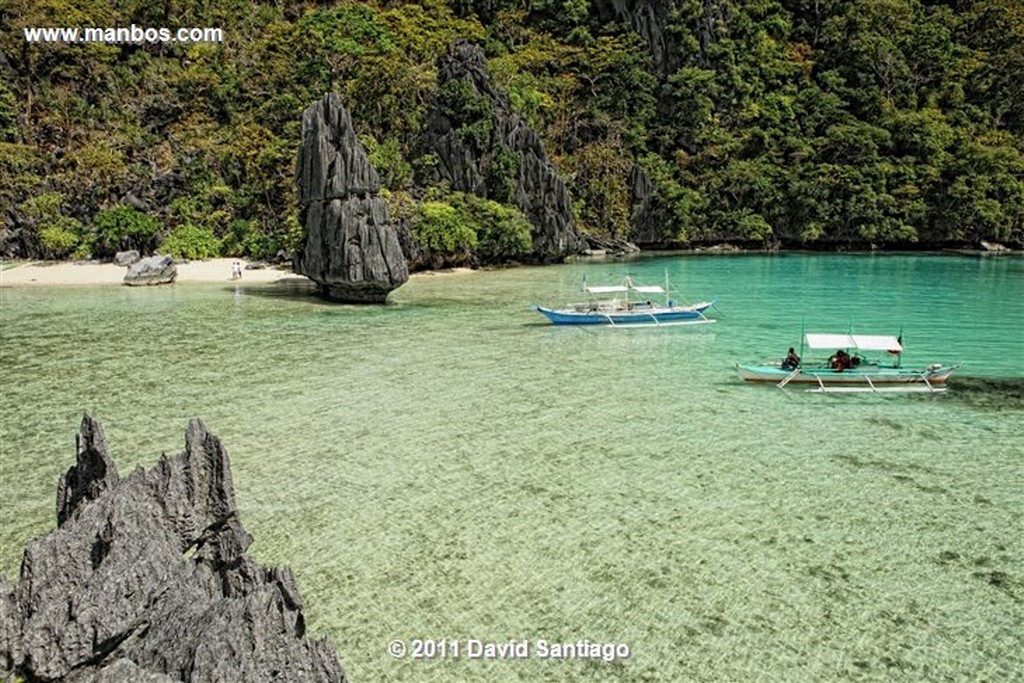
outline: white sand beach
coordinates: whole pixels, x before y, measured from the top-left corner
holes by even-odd
[[[127,268],[111,264],[34,261],[0,261],[0,286],[118,285],[122,284]],[[219,258],[177,264],[177,283],[204,282],[231,282],[231,265],[234,259]],[[268,268],[244,270],[242,278],[233,282],[237,284],[256,283],[267,283],[289,278],[302,278],[289,269]],[[248,262],[242,260],[243,269]]]
[[[95,285],[121,285],[128,268],[108,263],[40,261],[12,261],[0,260],[0,287]],[[212,282],[232,282],[243,285],[247,283],[270,283],[284,280],[307,279],[292,272],[288,266],[281,268],[270,266],[258,269],[245,270],[248,261],[242,260],[243,276],[240,280],[231,281],[231,264],[236,259],[218,258],[177,264],[177,283]],[[411,274],[413,278],[425,278],[473,273],[475,269],[460,267],[435,271],[424,271]]]

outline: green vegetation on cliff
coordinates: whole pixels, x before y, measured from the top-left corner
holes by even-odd
[[[438,93],[435,62],[458,37],[484,45],[493,82],[537,132],[567,180],[581,231],[663,244],[731,240],[752,244],[835,247],[928,245],[989,240],[1024,244],[1024,10],[1016,0],[639,0],[619,4],[605,0],[454,0],[278,3],[235,0],[83,0],[3,0],[0,14],[0,253],[54,257],[109,256],[119,248],[172,248],[181,255],[244,254],[263,258],[293,247],[300,233],[295,210],[294,167],[302,109],[330,89],[340,94],[387,188],[416,198],[410,230],[429,250],[471,250],[481,262],[514,258],[530,247],[518,213],[502,213],[516,162],[501,159],[487,185],[492,206],[416,185],[417,171],[437,162],[418,149],[417,139],[435,102],[459,122],[466,140],[486,139],[489,120],[476,101],[454,85]],[[21,29],[36,26],[219,26],[226,32],[222,44],[28,44]]]

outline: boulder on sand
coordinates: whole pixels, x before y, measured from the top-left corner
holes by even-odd
[[[131,265],[124,278],[124,284],[131,286],[157,285],[173,283],[177,276],[177,269],[171,256],[157,254],[140,260]]]
[[[114,260],[114,264],[120,266],[130,266],[139,261],[141,257],[140,253],[136,250],[128,250],[126,251],[120,251],[115,254]]]

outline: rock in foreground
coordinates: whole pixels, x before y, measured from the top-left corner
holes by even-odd
[[[59,482],[57,498],[58,528],[48,536],[28,544],[17,587],[0,578],[0,667],[28,680],[77,682],[126,681],[270,681],[344,682],[345,678],[330,643],[307,638],[300,595],[290,569],[264,569],[245,553],[252,540],[238,519],[227,452],[198,419],[188,423],[184,453],[163,457],[152,470],[137,469],[122,480],[108,454],[100,424],[85,415],[78,437],[77,462]]]
[[[124,284],[131,286],[170,284],[177,278],[177,270],[172,258],[167,255],[157,254],[137,261],[131,265],[123,280]]]
[[[315,281],[320,294],[331,300],[354,303],[384,303],[389,292],[409,280],[408,268],[384,199],[379,196],[380,181],[353,129],[350,116],[332,92],[305,110],[302,119],[302,138],[297,167],[300,219],[305,231],[304,241],[294,261],[294,271]]]

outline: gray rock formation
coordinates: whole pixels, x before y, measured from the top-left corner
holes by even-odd
[[[329,94],[303,111],[302,140],[298,158],[297,177],[301,221],[305,230],[305,240],[294,260],[294,270],[314,281],[322,295],[331,300],[358,303],[384,303],[389,292],[408,280],[408,269],[384,199],[378,196],[380,181],[353,129],[350,117],[335,94]]]
[[[630,240],[647,248],[678,246],[675,231],[675,220],[670,206],[658,193],[653,183],[639,166],[634,166],[629,176],[630,198]]]
[[[647,43],[655,72],[661,76],[671,73],[679,67],[678,44],[671,30],[672,14],[676,9],[674,0],[594,0],[593,9],[600,23],[621,22],[627,25]],[[701,5],[706,14],[709,10],[709,3],[705,1]]]
[[[587,236],[588,249],[582,254],[592,256],[628,256],[638,254],[640,250],[637,245],[625,239],[596,236]]]
[[[150,206],[143,200],[138,197],[132,192],[128,192],[122,200],[123,203],[141,212],[146,213],[150,211]]]
[[[173,282],[177,276],[177,270],[172,258],[166,255],[157,254],[140,260],[131,265],[123,280],[124,284],[131,286],[138,286],[168,284]]]
[[[114,264],[120,266],[130,266],[139,261],[141,257],[139,252],[136,250],[128,250],[126,251],[120,251],[115,254],[114,259]]]
[[[1005,245],[997,242],[981,241],[979,244],[981,251],[989,253],[1008,253],[1014,250]]]
[[[63,679],[63,683],[178,683],[178,680],[164,674],[152,673],[140,668],[129,660],[119,659],[99,670],[91,669],[80,672],[74,672]]]
[[[485,67],[485,58],[482,48],[464,41],[457,41],[450,53],[438,60],[438,78],[441,95],[429,115],[420,146],[424,152],[436,155],[437,163],[428,171],[427,182],[447,181],[454,189],[512,204],[518,207],[533,225],[533,257],[541,261],[554,261],[581,249],[581,240],[575,229],[570,196],[564,183],[550,163],[539,138],[511,108],[507,97],[492,86]]]
[[[30,543],[24,554],[19,584],[13,587],[0,576],[0,667],[28,681],[64,681],[68,683],[269,681],[343,682],[345,678],[330,643],[308,639],[296,580],[288,569],[264,569],[245,553],[252,540],[238,519],[227,452],[198,419],[188,423],[183,454],[162,457],[153,470],[138,469],[121,479],[107,451],[100,424],[85,415],[79,432],[76,463],[60,481],[57,499],[58,528],[48,536]]]
[[[10,210],[0,215],[0,257],[12,259],[21,257],[24,252],[22,241],[22,229],[15,227],[16,223],[13,210]]]

